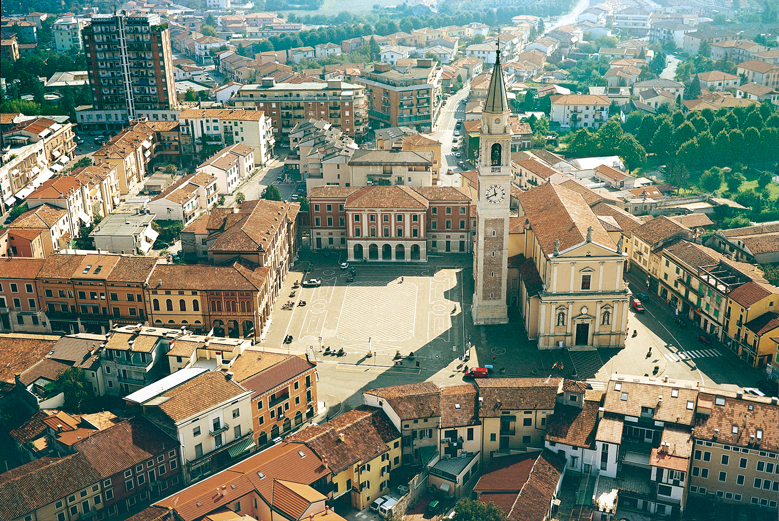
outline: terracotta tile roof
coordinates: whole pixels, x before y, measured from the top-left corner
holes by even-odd
[[[491,417],[500,417],[503,410],[553,410],[562,381],[560,378],[487,378],[477,382],[480,398],[483,398],[479,412],[480,418]]]
[[[528,451],[528,453],[512,455],[495,458],[486,468],[474,487],[474,491],[479,493],[490,492],[496,492],[513,493],[514,501],[519,492],[525,484],[536,461],[538,453]]]
[[[82,184],[78,179],[70,176],[61,176],[52,178],[47,180],[27,197],[27,199],[62,199],[70,197],[71,194],[81,188]]]
[[[313,187],[309,193],[309,200],[316,198],[346,198],[361,189],[357,187],[323,186]]]
[[[584,95],[572,94],[556,97],[558,98],[552,100],[552,103],[558,105],[591,105],[608,106],[612,103],[606,96],[592,95]]]
[[[559,171],[544,164],[539,161],[529,159],[531,160],[523,160],[516,162],[516,164],[542,178],[548,180],[555,174],[562,175]]]
[[[279,233],[281,228],[291,221],[290,213],[292,205],[283,201],[255,200],[242,203],[237,211],[231,208],[217,208],[211,211],[207,227],[209,231],[216,237],[213,244],[208,250],[215,252],[254,252],[265,251],[269,246],[271,238]]]
[[[779,288],[768,284],[763,284],[752,281],[750,281],[732,290],[728,295],[729,298],[745,308],[748,308],[767,297],[771,295],[779,293]]]
[[[350,208],[370,208],[417,209],[426,209],[428,206],[428,201],[420,194],[411,188],[406,186],[371,186],[369,187],[364,187],[347,198],[345,205]]]
[[[207,235],[208,232],[207,227],[209,217],[209,213],[204,213],[182,230],[182,233],[192,233],[198,235]]]
[[[685,458],[689,459],[692,455],[693,443],[692,436],[692,430],[685,427],[677,427],[672,425],[663,429],[661,442],[667,443],[668,451],[673,455],[680,458]]]
[[[468,189],[459,187],[447,186],[432,186],[428,187],[415,187],[412,189],[421,195],[430,202],[440,202],[438,201],[469,203],[471,199]]]
[[[607,165],[600,165],[594,169],[595,171],[606,177],[615,181],[619,181],[623,179],[630,178],[631,176],[625,173],[611,167]]]
[[[694,406],[690,407],[690,403],[695,404],[698,392],[694,382],[678,382],[672,379],[668,383],[650,382],[646,379],[637,378],[618,380],[612,379],[608,384],[604,402],[605,412],[636,417],[642,417],[642,407],[647,407],[654,411],[652,418],[656,421],[660,421],[682,425],[692,425],[695,413]]]
[[[619,208],[604,202],[598,202],[592,206],[593,212],[598,216],[609,216],[614,218],[622,230],[623,234],[629,236],[632,230],[643,224],[641,221],[627,212]]]
[[[580,194],[588,205],[594,208],[595,205],[605,200],[604,198],[595,192],[572,179],[569,179],[559,184],[562,186],[570,190]]]
[[[253,398],[258,397],[274,388],[299,376],[314,368],[315,364],[310,363],[303,356],[288,356],[288,357],[269,367],[249,376],[242,380],[238,380],[244,388],[254,392]],[[246,356],[248,352],[244,352],[239,359]]]
[[[528,478],[511,510],[508,517],[510,521],[537,521],[541,519],[545,519],[549,512],[564,470],[566,462],[565,456],[545,449],[538,457],[532,469]]]
[[[779,423],[779,406],[774,405],[765,399],[745,395],[739,399],[735,393],[708,389],[700,393],[699,400],[711,402],[711,415],[698,415],[695,425],[695,435],[696,439],[711,441],[715,440],[719,443],[743,447],[758,448],[762,450],[775,452],[779,451],[779,431],[776,427]],[[716,405],[715,397],[724,400],[724,405]],[[758,445],[758,430],[762,430],[762,438]],[[738,425],[738,432],[733,434],[733,425]],[[718,434],[714,433],[718,428]]]
[[[44,358],[29,368],[20,375],[20,381],[25,385],[29,385],[42,378],[52,382],[56,381],[61,373],[68,369],[70,366],[60,362],[46,358]]]
[[[774,330],[779,327],[779,314],[772,312],[767,312],[760,316],[747,322],[744,326],[758,336],[762,336]]]
[[[155,425],[143,417],[136,417],[115,425],[105,430],[99,431],[85,439],[74,444],[73,448],[79,453],[83,454],[92,467],[99,473],[102,478],[107,478],[124,471],[177,447],[179,444],[177,440],[167,435]]]
[[[310,485],[331,474],[314,452],[304,445],[297,443],[280,443],[250,457],[224,471],[197,483],[156,503],[158,507],[174,509],[179,521],[193,521],[232,503],[251,492],[256,491],[270,504],[272,500],[274,479]],[[224,495],[216,498],[215,489],[224,485]]]
[[[32,280],[36,279],[44,262],[44,259],[18,258],[6,257],[0,259],[0,279],[11,279]]]
[[[208,372],[195,377],[181,385],[160,395],[168,398],[168,400],[154,407],[174,422],[184,420],[218,404],[237,398],[248,391],[233,380],[228,380],[222,372]]]
[[[113,282],[144,283],[149,280],[149,277],[154,267],[160,258],[156,257],[136,256],[121,256],[111,271],[106,277],[106,281]]]
[[[118,332],[113,332],[110,338],[106,344],[106,349],[150,353],[152,352],[160,339],[159,336],[148,334],[141,334]]]
[[[387,417],[383,410],[366,406],[360,406],[321,425],[308,427],[288,437],[286,441],[303,443],[314,451],[335,475],[357,464],[365,464],[391,450],[390,443],[400,438],[401,434]]]
[[[599,402],[585,402],[582,408],[567,405],[557,404],[552,418],[548,420],[548,426],[545,440],[577,447],[594,448],[596,428],[598,417]]]
[[[18,334],[0,334],[0,381],[14,383],[16,374],[21,374],[43,358],[54,346],[59,337],[53,336]]]
[[[560,240],[560,252],[585,242],[588,232],[588,228],[592,227],[592,241],[604,247],[616,250],[615,244],[581,195],[566,188],[552,183],[544,183],[525,192],[520,196],[519,201],[543,251],[547,255],[553,254],[555,241]]]
[[[386,387],[364,391],[365,394],[374,395],[381,399],[386,400],[401,420],[437,417],[441,417],[441,408],[440,391],[437,385],[431,382],[422,382],[420,383],[406,384]]]
[[[466,133],[480,132],[481,128],[481,119],[476,119],[474,120],[469,120],[463,122],[463,127]]]
[[[665,216],[661,215],[642,225],[633,229],[632,234],[651,246],[671,239],[681,237],[690,238],[690,230]]]
[[[175,515],[173,510],[156,506],[150,506],[145,509],[129,517],[124,521],[176,521]]]
[[[460,175],[468,180],[470,184],[470,186],[477,189],[478,187],[478,172],[474,170],[470,171],[466,171],[460,172]]]
[[[326,497],[309,486],[287,481],[278,480],[274,480],[273,485],[273,489],[271,502],[272,506],[288,514],[294,519],[300,519],[305,512],[313,502],[324,501]]]
[[[772,233],[774,234],[752,235],[754,236],[738,237],[741,241],[748,250],[748,251],[754,255],[773,253],[779,251],[779,234]]]
[[[247,121],[258,121],[262,119],[264,115],[264,111],[248,110],[211,109],[186,109],[181,112],[179,116],[179,120],[192,119],[200,119],[207,118],[211,119]]]
[[[529,296],[537,296],[543,289],[543,280],[538,271],[534,260],[528,257],[519,267],[520,277]]]
[[[201,265],[161,264],[155,266],[149,278],[149,287],[156,290],[165,289],[185,290],[189,289],[205,291],[209,290],[222,291],[256,291],[262,288],[267,272],[267,268],[257,266],[245,261],[237,261],[230,265],[223,266]]]
[[[623,429],[624,426],[622,418],[605,416],[599,421],[595,440],[616,444],[621,444]]]
[[[39,437],[45,433],[48,425],[42,421],[50,415],[42,411],[37,411],[34,415],[17,428],[10,431],[10,434],[20,445]]]
[[[422,134],[416,134],[412,135],[408,135],[401,137],[401,143],[405,145],[418,146],[426,146],[441,145],[441,142]]]
[[[766,73],[777,67],[776,65],[770,63],[757,60],[750,60],[738,64],[737,68],[760,73]]]
[[[117,255],[94,254],[90,254],[84,256],[72,275],[72,279],[105,279],[110,273],[121,257]]]
[[[441,415],[440,428],[447,428],[475,425],[479,424],[477,406],[478,393],[476,388],[473,384],[467,383],[467,384],[448,386],[441,388]]]
[[[83,455],[77,453],[57,459],[45,458],[21,466],[8,473],[0,476],[0,494],[4,499],[0,504],[0,519],[22,519],[25,515],[100,481],[100,476],[91,466]]]
[[[39,278],[70,279],[83,260],[84,255],[78,255],[61,254],[48,256],[45,260],[38,275]]]
[[[56,225],[62,218],[68,214],[67,210],[55,207],[48,204],[43,204],[24,213],[7,226],[10,229],[32,228],[39,229],[49,229]]]
[[[63,432],[74,431],[79,428],[79,420],[63,411],[59,411],[54,414],[44,419],[42,422],[56,432],[62,431]]]
[[[722,256],[721,254],[709,248],[683,240],[681,240],[663,249],[664,255],[668,255],[695,270],[703,266],[710,266],[718,263]]]

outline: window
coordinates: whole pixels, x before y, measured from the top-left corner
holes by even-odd
[[[663,485],[661,484],[659,485],[658,486],[658,495],[669,496],[671,496],[672,492],[672,487],[667,485]]]
[[[704,451],[703,456],[703,461],[707,462],[711,461],[711,452],[707,451]]]
[[[179,304],[180,311],[185,312],[186,310],[186,303],[184,299],[180,299]]]
[[[234,438],[237,439],[241,437],[242,435],[241,429],[241,425],[236,425],[234,428]]]
[[[127,491],[133,490],[134,488],[134,484],[133,480],[127,480],[125,483],[125,487]]]
[[[737,477],[736,484],[742,486],[744,485],[745,480],[745,476],[743,475],[737,475]]]
[[[724,453],[721,457],[721,464],[725,466],[727,466],[729,463],[729,455],[725,454]]]
[[[701,478],[706,479],[708,479],[709,473],[709,469],[705,468],[701,468]]]
[[[193,430],[193,437],[197,437],[198,436],[201,434],[201,430],[200,426],[196,426]]]
[[[159,301],[157,299],[153,299],[153,310],[155,311],[159,311],[160,309]]]
[[[490,441],[496,441],[496,433],[491,433],[490,436]]]
[[[757,471],[762,472],[764,471],[765,467],[765,462],[761,461],[758,461],[756,465],[756,467]]]
[[[202,457],[203,454],[203,450],[202,443],[200,443],[195,446],[195,454],[196,458]]]
[[[528,427],[528,426],[532,426],[532,418],[524,418],[523,421],[523,426]]]
[[[232,416],[233,418],[237,418],[240,417],[240,409],[238,408],[232,410]]]
[[[581,289],[584,290],[590,290],[591,284],[591,275],[587,274],[583,274],[585,275],[582,275],[581,285]]]
[[[762,479],[760,478],[754,478],[753,487],[753,488],[760,489],[762,484]]]
[[[523,436],[522,441],[523,444],[527,444],[531,443],[531,436]]]
[[[727,472],[723,471],[720,471],[719,474],[718,480],[721,482],[726,482],[727,476]]]

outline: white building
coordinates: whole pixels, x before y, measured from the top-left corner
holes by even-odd
[[[224,104],[236,93],[243,87],[243,84],[231,81],[226,84],[215,88],[211,90],[211,94],[212,98],[214,98],[216,102]]]
[[[252,392],[244,388],[232,379],[230,374],[204,369],[190,368],[180,370],[126,397],[127,404],[141,407],[144,415],[164,431],[179,441],[181,458],[185,481],[190,482],[217,469],[216,456],[229,450],[231,456],[236,456],[254,446],[253,437],[251,399]]]
[[[101,251],[124,254],[148,254],[159,234],[152,228],[151,224],[155,217],[155,214],[128,214],[116,213],[108,216],[91,232],[90,237],[94,239],[95,248]]]
[[[194,40],[194,50],[195,58],[198,63],[208,65],[213,64],[213,60],[210,54],[210,50],[219,48],[226,45],[227,42],[218,38],[210,36],[204,36]]]
[[[315,47],[315,57],[318,59],[322,58],[324,59],[342,54],[341,46],[333,43],[328,42],[323,44],[317,44]]]
[[[496,57],[496,44],[488,44],[482,43],[480,44],[473,44],[468,46],[465,51],[466,57],[474,57],[483,60],[484,63],[490,65],[494,65]],[[507,58],[502,51],[501,56],[502,59]]]
[[[185,226],[189,224],[217,202],[219,193],[217,187],[217,178],[205,172],[200,172],[182,178],[149,202],[148,207],[149,211],[157,216],[158,220],[180,220]]]
[[[613,27],[629,34],[642,35],[648,34],[650,26],[649,22],[650,18],[650,12],[637,7],[630,7],[617,12],[614,16],[614,22]]]
[[[214,9],[223,10],[230,9],[231,5],[231,0],[207,0],[206,5],[207,9]]]
[[[243,144],[253,149],[255,165],[265,165],[271,158],[275,139],[272,132],[272,123],[263,110],[194,109],[182,110],[179,116],[182,152],[192,154],[200,151],[204,145],[216,145],[221,144],[225,146],[237,143]]]
[[[87,23],[83,20],[71,15],[66,15],[56,20],[52,28],[53,32],[55,48],[58,53],[77,53],[82,51],[83,47],[81,31]]]
[[[557,98],[552,102],[551,115],[551,121],[567,128],[598,128],[607,121],[609,117],[608,113],[611,102],[606,96],[586,95],[568,95]]]
[[[396,65],[398,60],[408,58],[415,49],[411,47],[399,46],[389,46],[381,49],[380,58],[381,61],[392,65]]]
[[[739,87],[741,80],[741,76],[729,74],[721,71],[711,71],[698,74],[701,89],[707,89],[710,91],[722,91]]]

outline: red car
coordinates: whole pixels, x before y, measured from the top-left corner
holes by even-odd
[[[489,369],[482,367],[476,367],[468,370],[465,374],[466,377],[471,378],[487,378],[489,375]]]
[[[643,305],[639,299],[634,298],[631,302],[631,305],[635,312],[640,313],[644,313],[645,309]]]
[[[706,335],[698,335],[697,340],[701,343],[705,345],[710,345],[712,341],[710,337]]]

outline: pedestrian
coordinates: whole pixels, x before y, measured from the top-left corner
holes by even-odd
[[[401,280],[400,282],[403,283],[404,282],[404,278],[402,275]]]

